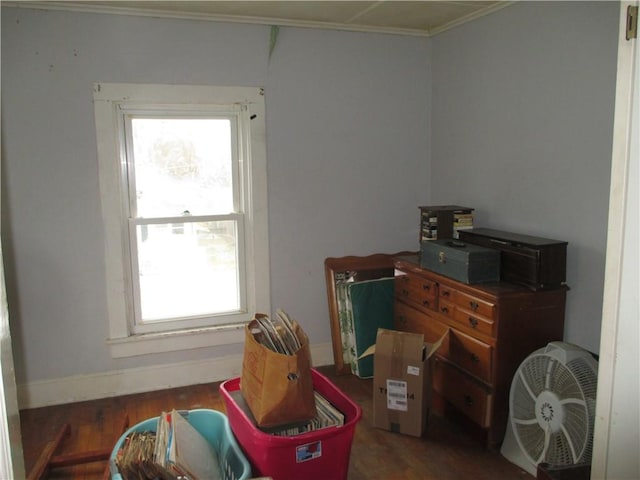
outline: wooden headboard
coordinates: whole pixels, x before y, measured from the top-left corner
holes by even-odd
[[[344,363],[339,315],[336,294],[336,280],[346,275],[353,276],[358,281],[394,276],[394,257],[415,254],[415,252],[404,252],[391,254],[374,254],[367,256],[351,256],[326,258],[324,262],[326,281],[330,324],[331,328],[334,362],[337,374],[351,374],[351,366]]]

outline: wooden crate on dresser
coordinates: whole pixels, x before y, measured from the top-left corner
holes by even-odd
[[[422,268],[418,256],[396,257],[394,265],[396,274],[394,314],[395,328],[406,331],[423,333],[427,342],[431,342],[449,333],[435,356],[433,380],[434,408],[447,404],[462,413],[485,432],[488,446],[497,447],[504,437],[509,411],[509,391],[513,376],[521,362],[533,351],[547,345],[550,341],[563,340],[565,305],[567,287],[563,286],[553,290],[533,291],[522,286],[501,282],[477,284],[465,284]]]

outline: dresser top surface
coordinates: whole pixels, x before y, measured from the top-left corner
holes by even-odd
[[[420,266],[420,259],[418,255],[409,255],[407,256],[399,256],[395,258],[394,265],[396,269],[412,272],[418,274],[427,274],[436,281],[445,283],[454,284],[458,288],[469,291],[469,293],[490,295],[495,297],[522,294],[532,294],[537,293],[523,286],[505,282],[494,282],[467,284],[461,282],[455,279],[442,275]],[[567,290],[567,287],[563,286],[554,291],[562,291]],[[546,290],[550,292],[555,290]]]

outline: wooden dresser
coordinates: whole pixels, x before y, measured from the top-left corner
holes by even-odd
[[[448,406],[460,412],[486,432],[487,443],[491,448],[496,446],[503,440],[509,412],[509,394],[512,378],[519,365],[530,353],[552,341],[563,340],[566,287],[549,290],[532,291],[524,287],[502,282],[497,283],[468,285],[420,267],[418,256],[395,258],[395,300],[394,313],[396,329],[424,334],[425,341],[432,342],[446,334],[445,339],[435,358],[433,377],[434,409],[438,410]]]

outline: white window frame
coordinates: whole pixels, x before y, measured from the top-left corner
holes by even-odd
[[[106,296],[109,322],[109,344],[113,358],[124,357],[243,342],[244,324],[250,321],[255,312],[270,312],[270,305],[265,117],[264,90],[256,87],[233,87],[110,83],[94,83],[94,102],[101,202],[104,230]],[[191,326],[177,330],[148,332],[143,329],[135,330],[132,274],[129,255],[128,212],[123,200],[126,196],[127,182],[123,176],[126,148],[123,134],[123,116],[121,109],[133,109],[137,105],[153,105],[199,111],[209,106],[221,109],[231,106],[240,107],[245,135],[242,147],[245,151],[241,159],[240,170],[245,219],[243,223],[246,259],[243,273],[245,277],[246,310],[236,315],[225,325]]]
[[[250,121],[245,105],[216,105],[196,106],[174,105],[143,105],[126,101],[117,103],[120,134],[126,147],[126,155],[122,162],[122,182],[127,189],[122,200],[124,207],[127,211],[128,250],[125,254],[126,265],[133,270],[130,278],[133,295],[137,299],[141,299],[137,227],[141,225],[168,224],[214,221],[231,221],[235,223],[238,237],[238,256],[240,312],[216,315],[214,319],[211,315],[188,318],[184,317],[156,322],[144,323],[142,318],[141,301],[134,302],[131,329],[132,334],[150,333],[198,327],[241,323],[246,320],[247,291],[245,287],[247,274],[245,243],[246,207],[248,200],[244,186],[244,180],[247,176],[244,170],[247,165],[244,159],[250,151],[249,143]],[[131,199],[136,197],[135,172],[131,120],[136,117],[177,118],[221,118],[229,120],[231,125],[232,170],[234,179],[233,198],[234,208],[232,213],[220,214],[143,218],[138,215]]]

